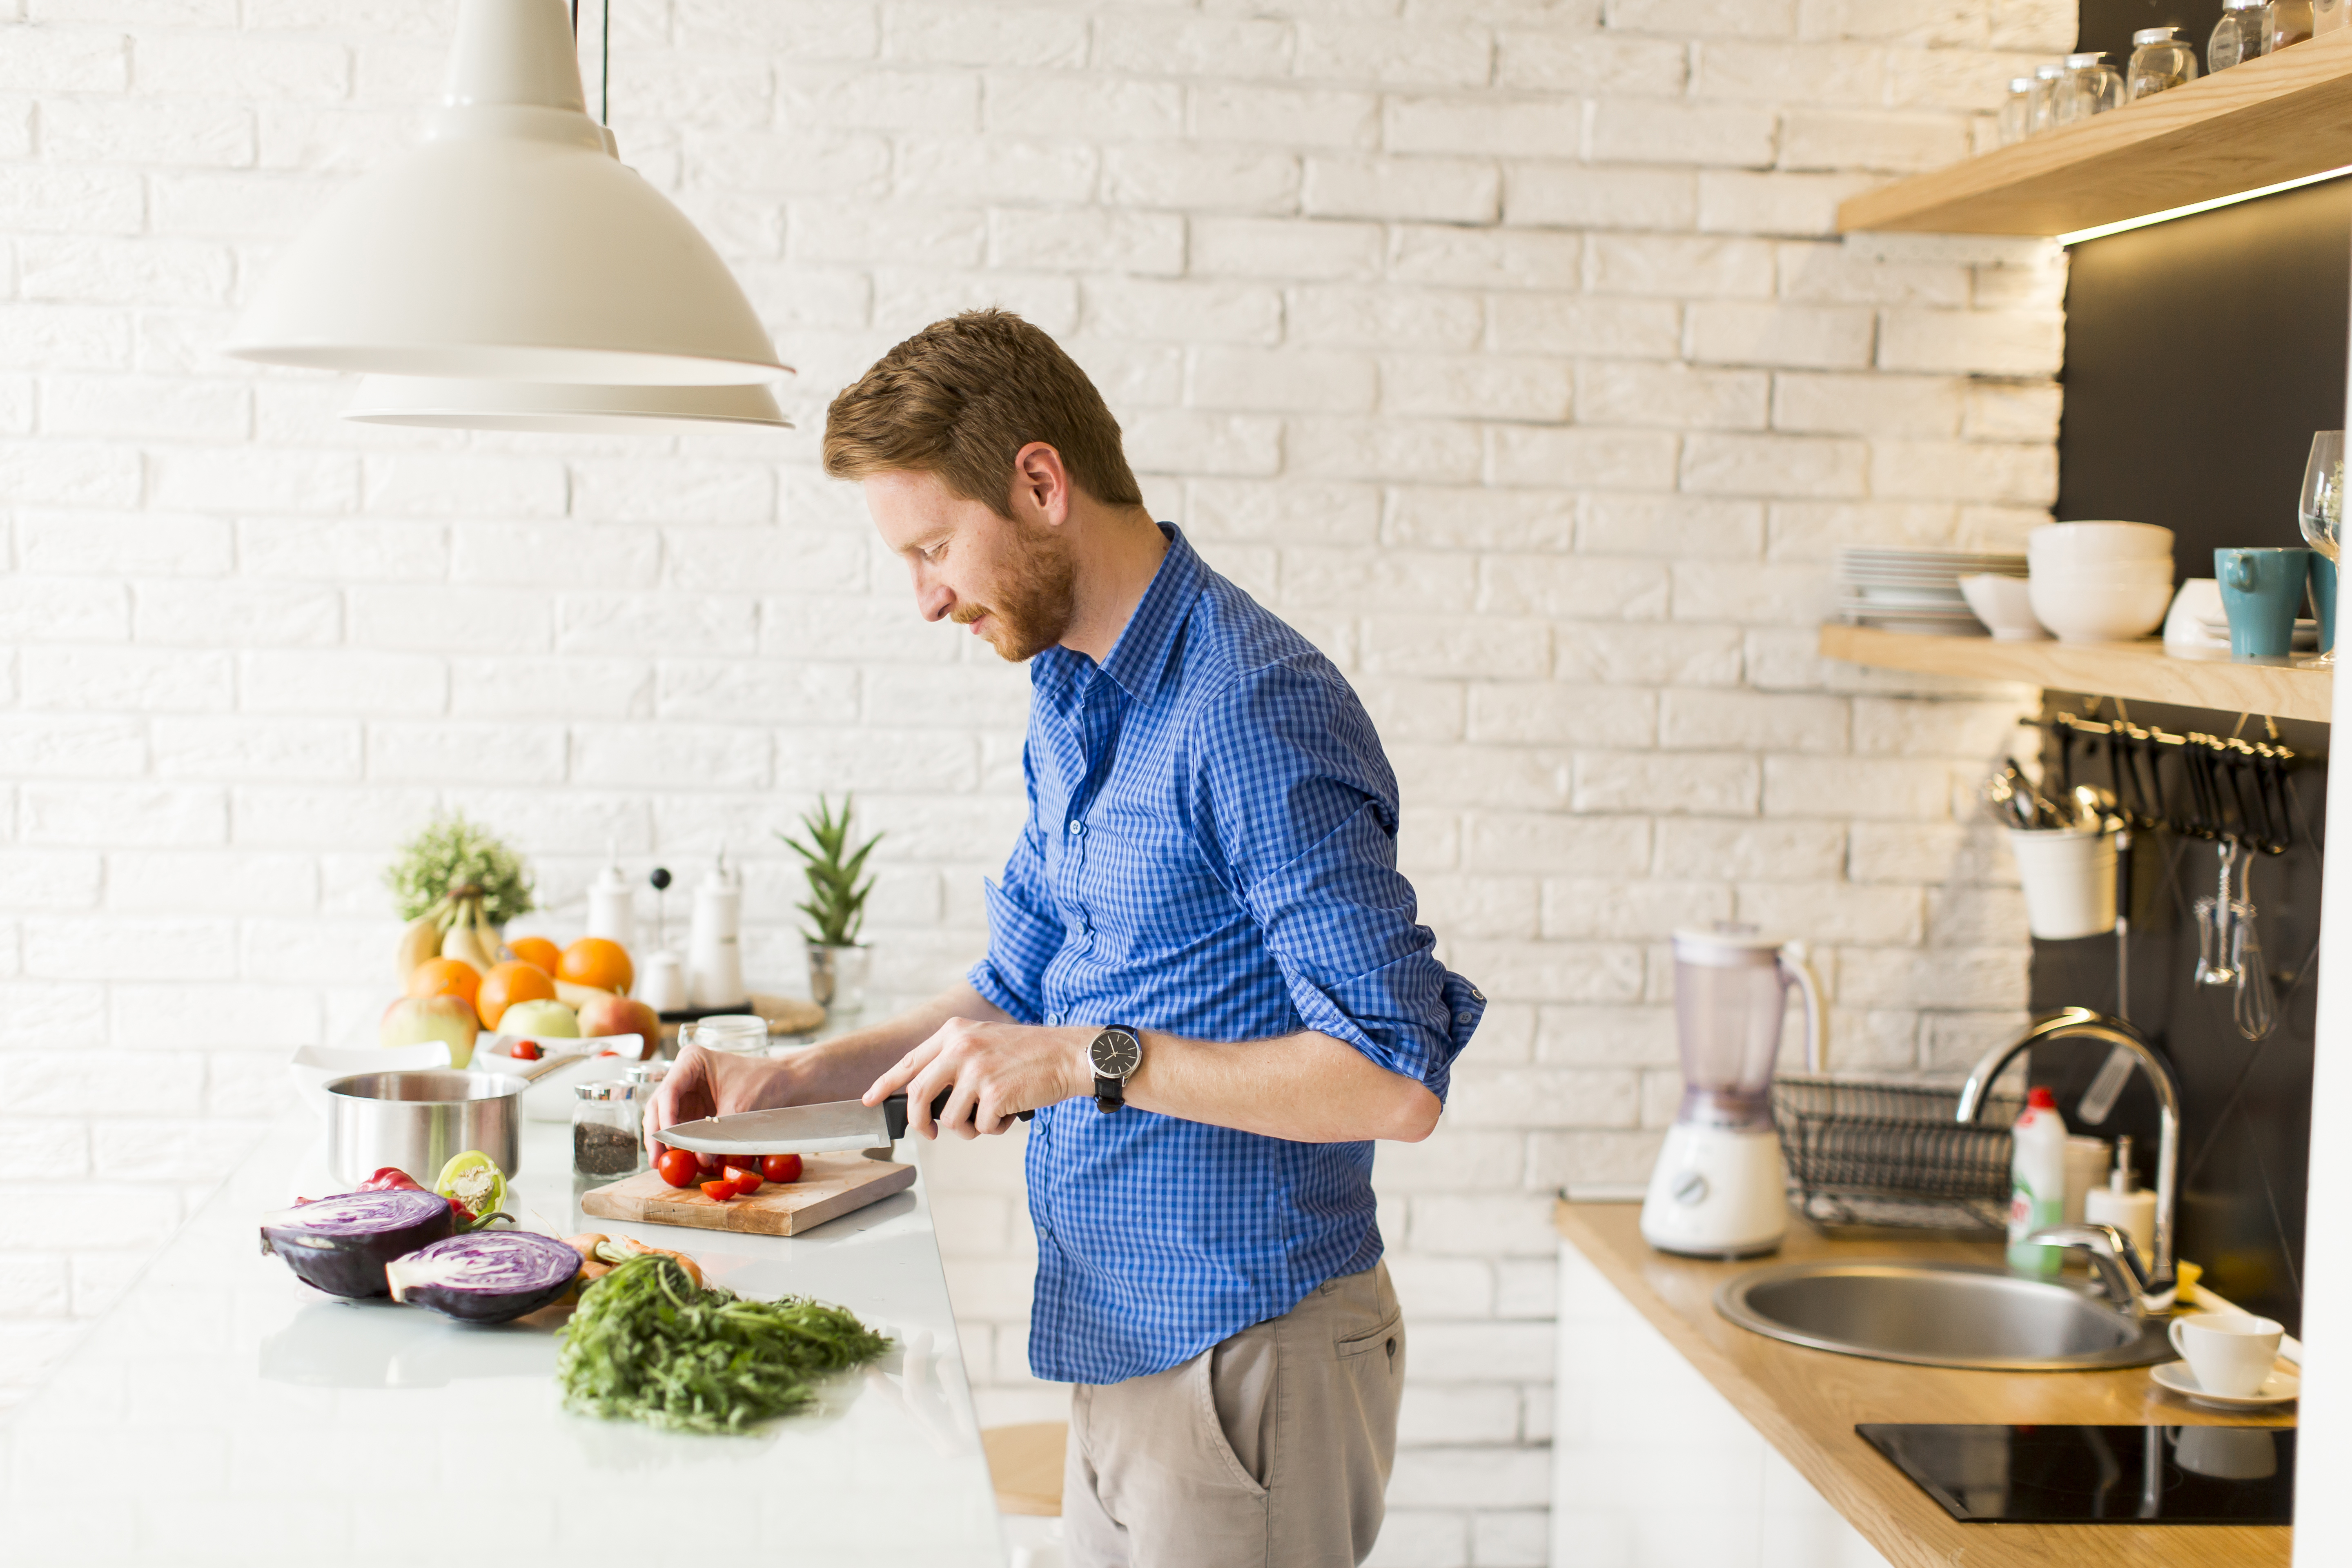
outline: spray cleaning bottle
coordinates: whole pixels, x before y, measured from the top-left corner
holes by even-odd
[[[2014,1126],[2011,1173],[2012,1192],[2008,1226],[2007,1262],[2012,1272],[2045,1279],[2058,1275],[2063,1263],[2063,1248],[2024,1240],[2033,1231],[2064,1223],[2066,1128],[2050,1088],[2035,1087],[2030,1092],[2027,1107]]]

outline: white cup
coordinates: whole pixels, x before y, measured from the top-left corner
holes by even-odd
[[[2244,1313],[2208,1313],[2175,1318],[2168,1330],[2172,1348],[2187,1361],[2200,1387],[2208,1393],[2246,1397],[2258,1392],[2271,1375],[2284,1332],[2282,1323]]]
[[[2049,940],[2074,939],[2114,931],[2116,918],[2116,847],[2115,836],[2096,830],[2011,829],[2008,835],[2021,876],[2032,935]]]

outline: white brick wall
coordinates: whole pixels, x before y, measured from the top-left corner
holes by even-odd
[[[740,270],[793,363],[794,435],[598,441],[368,430],[335,421],[344,385],[238,366],[215,351],[275,253],[326,194],[410,138],[437,81],[454,6],[252,0],[0,0],[0,1398],[32,1383],[282,1098],[286,1049],[369,1027],[394,932],[375,870],[436,803],[462,804],[535,856],[561,931],[604,848],[688,870],[723,842],[748,863],[752,973],[793,974],[791,870],[768,836],[820,790],[855,789],[887,843],[875,923],[884,985],[919,987],[956,972],[983,939],[978,887],[1016,824],[1022,677],[916,620],[856,500],[812,468],[824,402],[887,345],[950,309],[1001,301],[1054,331],[1107,386],[1155,510],[1326,647],[1360,685],[1403,777],[1405,855],[1451,957],[1496,998],[1434,1140],[1381,1156],[1383,1221],[1415,1329],[1414,1372],[1383,1563],[1421,1568],[1541,1561],[1549,1493],[1552,1188],[1638,1183],[1674,1100],[1669,930],[1736,914],[1817,942],[1843,1067],[1949,1067],[2022,1005],[2024,961],[2006,868],[1953,802],[2019,699],[1825,667],[1810,651],[1838,543],[2013,540],[2052,499],[2063,263],[2031,244],[1841,243],[1827,232],[1841,195],[1966,151],[2008,77],[2072,40],[2065,0],[1279,0],[1260,6],[847,0],[617,0],[613,119],[625,155],[692,212]],[[1023,1370],[1027,1235],[1010,1143],[940,1156],[938,1197],[971,1361],[993,1419],[1052,1408]]]

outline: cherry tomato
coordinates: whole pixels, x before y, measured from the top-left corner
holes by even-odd
[[[763,1182],[756,1162],[749,1168],[730,1163],[725,1168],[725,1177],[735,1184],[739,1195],[748,1195],[758,1191]]]
[[[656,1168],[663,1180],[672,1187],[682,1188],[695,1184],[699,1173],[699,1163],[693,1151],[672,1147],[665,1150],[656,1162]]]
[[[718,1202],[723,1202],[738,1194],[735,1182],[723,1179],[700,1182],[700,1189],[705,1196]]]
[[[800,1179],[803,1168],[802,1156],[797,1153],[768,1154],[761,1159],[761,1173],[765,1182],[792,1183]]]
[[[719,1171],[724,1162],[724,1156],[714,1152],[698,1152],[697,1157],[701,1169],[708,1173],[715,1173]]]
[[[518,1042],[511,1047],[511,1055],[516,1060],[540,1060],[543,1052],[535,1041],[526,1039]]]

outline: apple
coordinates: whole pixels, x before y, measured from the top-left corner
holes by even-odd
[[[583,1035],[574,1009],[562,1002],[551,999],[527,1001],[512,1004],[500,1015],[498,1026],[500,1032],[509,1036],[577,1038]]]
[[[578,1025],[583,1036],[589,1037],[636,1034],[645,1041],[640,1059],[652,1059],[658,1050],[661,1037],[659,1017],[654,1009],[643,1002],[606,994],[588,1002],[578,1010]]]
[[[396,999],[387,1009],[380,1023],[379,1044],[391,1048],[439,1041],[448,1046],[451,1068],[464,1070],[469,1064],[479,1026],[473,1006],[459,996],[445,995]]]

